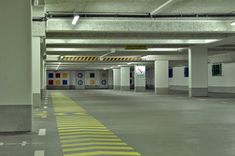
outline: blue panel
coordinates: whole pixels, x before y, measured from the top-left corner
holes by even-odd
[[[48,78],[54,78],[54,74],[53,73],[49,73],[48,76]]]
[[[68,85],[68,81],[67,80],[63,80],[63,85]]]

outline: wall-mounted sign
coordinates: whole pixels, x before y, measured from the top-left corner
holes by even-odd
[[[135,71],[136,77],[141,78],[145,78],[146,68],[145,66],[135,66]]]
[[[106,80],[102,80],[101,83],[102,85],[106,85],[107,83],[107,81]]]
[[[77,76],[79,78],[83,78],[83,73],[78,73]]]
[[[83,85],[83,81],[82,80],[78,80],[78,84],[79,86]]]

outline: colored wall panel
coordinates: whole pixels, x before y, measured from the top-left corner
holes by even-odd
[[[49,80],[48,83],[50,85],[54,85],[54,81],[53,80]]]
[[[48,78],[54,78],[54,73],[48,73]]]
[[[56,78],[60,78],[61,74],[60,73],[56,73]]]
[[[68,78],[68,73],[62,73],[62,78]]]
[[[61,81],[59,80],[55,80],[55,85],[58,85],[56,86],[61,85]]]
[[[63,85],[68,85],[68,81],[67,80],[63,80]]]

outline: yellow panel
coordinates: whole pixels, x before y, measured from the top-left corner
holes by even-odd
[[[68,78],[68,73],[62,73],[62,78]]]
[[[90,80],[90,85],[95,85],[95,82],[97,81],[93,80]]]
[[[61,85],[61,81],[59,80],[55,80],[55,85]]]

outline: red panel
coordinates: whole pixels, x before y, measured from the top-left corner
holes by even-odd
[[[54,81],[53,80],[49,80],[48,83],[50,85],[54,85]]]
[[[60,73],[56,73],[56,78],[60,78],[61,74]]]

